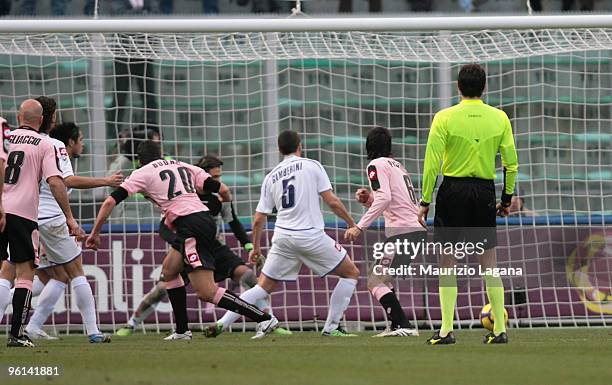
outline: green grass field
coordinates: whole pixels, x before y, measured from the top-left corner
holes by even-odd
[[[230,384],[234,385],[279,384],[437,384],[477,384],[600,385],[612,383],[612,329],[556,329],[510,330],[511,344],[492,346],[482,345],[483,330],[456,332],[458,344],[451,346],[425,346],[424,342],[430,333],[424,330],[419,338],[373,339],[366,332],[359,338],[324,338],[315,333],[296,333],[292,336],[271,336],[259,341],[249,341],[250,334],[225,334],[216,339],[205,339],[199,332],[192,342],[168,342],[160,340],[164,335],[151,334],[120,338],[115,335],[111,344],[91,345],[82,337],[66,337],[58,341],[42,341],[36,349],[8,349],[0,346],[0,364],[63,365],[64,375],[55,378],[33,377],[17,379],[7,377],[6,373],[0,375],[0,384],[66,384],[70,385],[129,384],[143,385],[150,384]]]

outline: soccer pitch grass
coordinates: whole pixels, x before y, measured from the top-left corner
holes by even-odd
[[[6,364],[31,365],[63,365],[63,376],[51,378],[38,377],[8,378],[5,372],[0,375],[1,384],[66,384],[71,385],[128,384],[144,385],[151,384],[230,384],[234,385],[279,384],[417,384],[482,384],[595,385],[612,383],[612,329],[555,329],[509,330],[510,345],[482,345],[483,330],[457,331],[457,344],[453,346],[426,346],[424,342],[431,332],[422,330],[420,338],[371,338],[367,332],[356,338],[325,338],[316,333],[296,333],[292,336],[271,336],[259,341],[250,340],[251,333],[225,334],[215,339],[205,339],[201,333],[196,333],[193,341],[162,341],[163,335],[155,334],[114,337],[112,343],[100,345],[89,344],[85,337],[65,337],[58,341],[43,341],[34,349],[0,347],[0,362],[6,372]]]

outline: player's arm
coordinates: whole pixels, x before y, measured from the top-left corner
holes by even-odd
[[[263,231],[263,227],[267,220],[267,215],[271,215],[274,209],[275,205],[270,188],[268,185],[269,178],[266,176],[262,184],[259,201],[252,222],[252,229],[253,249],[249,254],[249,259],[251,263],[257,263],[261,255],[261,238]]]
[[[253,248],[249,254],[251,263],[257,263],[258,258],[262,255],[261,252],[261,237],[263,233],[264,224],[266,223],[267,219],[267,215],[261,212],[256,211],[253,218],[252,226]]]
[[[210,175],[198,167],[188,165],[193,170],[195,174],[196,188],[197,194],[204,195],[205,191],[214,193],[218,193],[221,198],[222,198],[222,202],[230,202],[232,199],[231,193],[227,185],[223,183],[213,179]]]
[[[123,187],[119,187],[107,197],[100,208],[90,235],[86,241],[86,247],[95,250],[97,250],[100,244],[100,234],[102,227],[112,212],[116,205],[126,199],[129,195],[128,191]]]
[[[348,212],[341,200],[335,195],[331,189],[326,191],[321,192],[320,195],[323,200],[332,211],[335,214],[346,222],[349,228],[355,226],[355,222],[351,216]]]
[[[47,181],[51,192],[60,207],[66,218],[66,222],[70,231],[70,234],[76,236],[78,240],[82,240],[85,234],[78,224],[73,216],[69,203],[69,200],[65,185],[62,177],[56,175],[48,178]]]
[[[103,178],[96,178],[79,176],[73,175],[65,178],[64,180],[66,187],[70,188],[81,189],[88,189],[102,187],[118,187],[122,183],[123,179],[123,175],[121,171],[118,171],[108,176]]]
[[[423,176],[422,197],[418,216],[419,223],[426,228],[426,222],[429,206],[432,201],[433,192],[440,169],[446,145],[447,134],[444,119],[439,112],[434,117],[429,134],[426,147]]]
[[[428,138],[426,146],[425,158],[424,162],[422,200],[423,203],[428,204],[432,202],[432,197],[436,182],[436,180],[440,170],[442,160],[446,146],[446,129],[442,118],[439,113],[434,116]]]
[[[352,241],[356,240],[363,230],[368,228],[387,208],[391,202],[392,197],[391,193],[389,177],[382,169],[378,169],[373,165],[368,166],[368,176],[372,189],[373,200],[367,211],[356,226],[355,229],[348,230],[345,234],[345,239]]]
[[[366,208],[370,208],[374,200],[374,197],[367,188],[360,188],[356,191],[355,195],[355,199]]]
[[[229,225],[232,231],[236,238],[245,249],[248,253],[253,249],[253,245],[246,232],[242,224],[237,216],[233,203],[234,202],[224,202],[222,205],[222,213],[224,221]]]
[[[500,202],[497,207],[497,214],[501,216],[507,216],[515,186],[515,182],[518,171],[518,159],[513,136],[511,124],[506,114],[502,112],[505,123],[505,127],[499,149],[501,156],[503,171],[503,188]]]
[[[5,167],[5,160],[0,158],[0,232],[3,232],[6,224],[6,217],[2,202],[2,195],[4,183]]]

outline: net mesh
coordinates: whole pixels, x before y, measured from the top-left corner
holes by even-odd
[[[500,226],[500,265],[524,267],[524,276],[506,280],[508,309],[515,325],[599,324],[610,322],[610,239],[605,227],[609,220],[612,191],[611,109],[612,103],[612,29],[536,29],[465,32],[378,33],[362,32],[192,34],[0,34],[0,114],[15,126],[17,106],[26,98],[47,94],[58,100],[60,121],[74,121],[83,129],[88,151],[73,164],[78,175],[101,176],[121,168],[127,175],[135,167],[130,139],[161,135],[164,153],[192,164],[205,154],[217,154],[224,162],[224,181],[233,190],[238,213],[246,224],[256,205],[263,176],[279,160],[274,143],[279,130],[292,129],[301,132],[305,156],[322,161],[336,191],[354,216],[363,215],[363,208],[352,199],[355,189],[366,185],[365,133],[374,126],[389,127],[394,137],[394,154],[408,169],[419,192],[428,128],[436,111],[459,101],[454,79],[463,62],[480,62],[489,74],[485,102],[504,110],[512,120],[520,166],[517,191],[524,200],[524,207],[537,213],[536,220],[514,219]],[[155,235],[159,214],[144,198],[137,196],[123,203],[114,215],[101,252],[85,252],[86,270],[94,282],[101,324],[109,328],[119,327],[155,282],[166,246]],[[336,278],[317,279],[304,269],[297,282],[284,284],[271,298],[277,316],[302,328],[316,327],[326,314],[327,302]],[[440,319],[435,280],[398,280],[395,286],[410,317],[434,325]],[[479,307],[487,301],[480,278],[461,281],[457,318],[464,325],[477,325]],[[346,319],[362,326],[381,325],[384,315],[361,281]],[[106,191],[72,191],[71,202],[83,224],[91,224]],[[197,323],[210,322],[222,313],[200,303],[190,294],[190,319]],[[51,321],[57,328],[79,325],[79,312],[67,305],[58,307]],[[158,329],[170,322],[170,306],[164,302],[146,323]],[[349,249],[364,273],[369,265],[364,247],[352,245]],[[325,209],[328,232],[339,239],[342,235],[341,224]],[[227,240],[243,257],[231,234]]]

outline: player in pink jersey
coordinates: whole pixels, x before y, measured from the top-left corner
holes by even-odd
[[[100,244],[100,233],[102,226],[116,205],[131,195],[139,192],[161,208],[167,226],[177,232],[189,278],[200,299],[214,304],[222,308],[238,313],[258,322],[257,333],[259,339],[275,329],[279,321],[255,306],[244,301],[229,291],[218,287],[214,280],[214,271],[215,267],[214,252],[219,243],[216,237],[216,223],[196,193],[207,191],[217,193],[226,201],[232,200],[227,186],[215,180],[201,168],[174,160],[163,160],[159,142],[145,141],[138,146],[138,157],[141,167],[132,173],[105,201],[100,209],[90,236],[85,243],[88,248],[97,249]],[[170,261],[166,258],[162,272],[170,300],[173,308],[184,305],[178,301],[184,300],[184,281],[179,274],[182,269],[179,256],[178,261]],[[177,324],[181,323],[185,320],[177,320]]]
[[[363,188],[356,191],[356,199],[368,209],[355,228],[346,230],[345,239],[353,241],[382,214],[385,220],[385,243],[408,242],[419,242],[426,239],[426,233],[418,220],[418,208],[410,176],[402,164],[392,158],[391,151],[392,138],[390,132],[386,128],[376,127],[369,132],[366,143],[366,149],[370,162],[367,167],[367,173],[372,193]],[[385,274],[380,274],[381,270],[373,268],[368,277],[368,288],[372,294],[381,304],[391,322],[391,327],[376,336],[379,337],[391,337],[418,336],[418,331],[412,327],[405,314],[393,289],[392,282],[393,277]],[[386,255],[376,261],[376,265],[382,265],[388,267],[393,263],[408,264],[415,256],[403,255],[397,250],[394,254]]]
[[[12,303],[13,307],[12,323],[7,346],[12,347],[35,347],[29,338],[23,334],[22,326],[27,323],[31,297],[31,292],[34,270],[38,263],[38,217],[39,187],[42,177],[48,182],[52,193],[66,217],[66,222],[71,234],[81,238],[85,235],[72,215],[55,148],[49,140],[38,132],[43,120],[43,108],[39,102],[29,98],[21,104],[18,114],[19,128],[11,133],[10,141],[10,151],[7,158],[3,194],[3,201],[6,212],[6,228],[0,235],[0,260],[8,259],[16,268],[15,290]],[[6,251],[10,247],[10,257]]]

